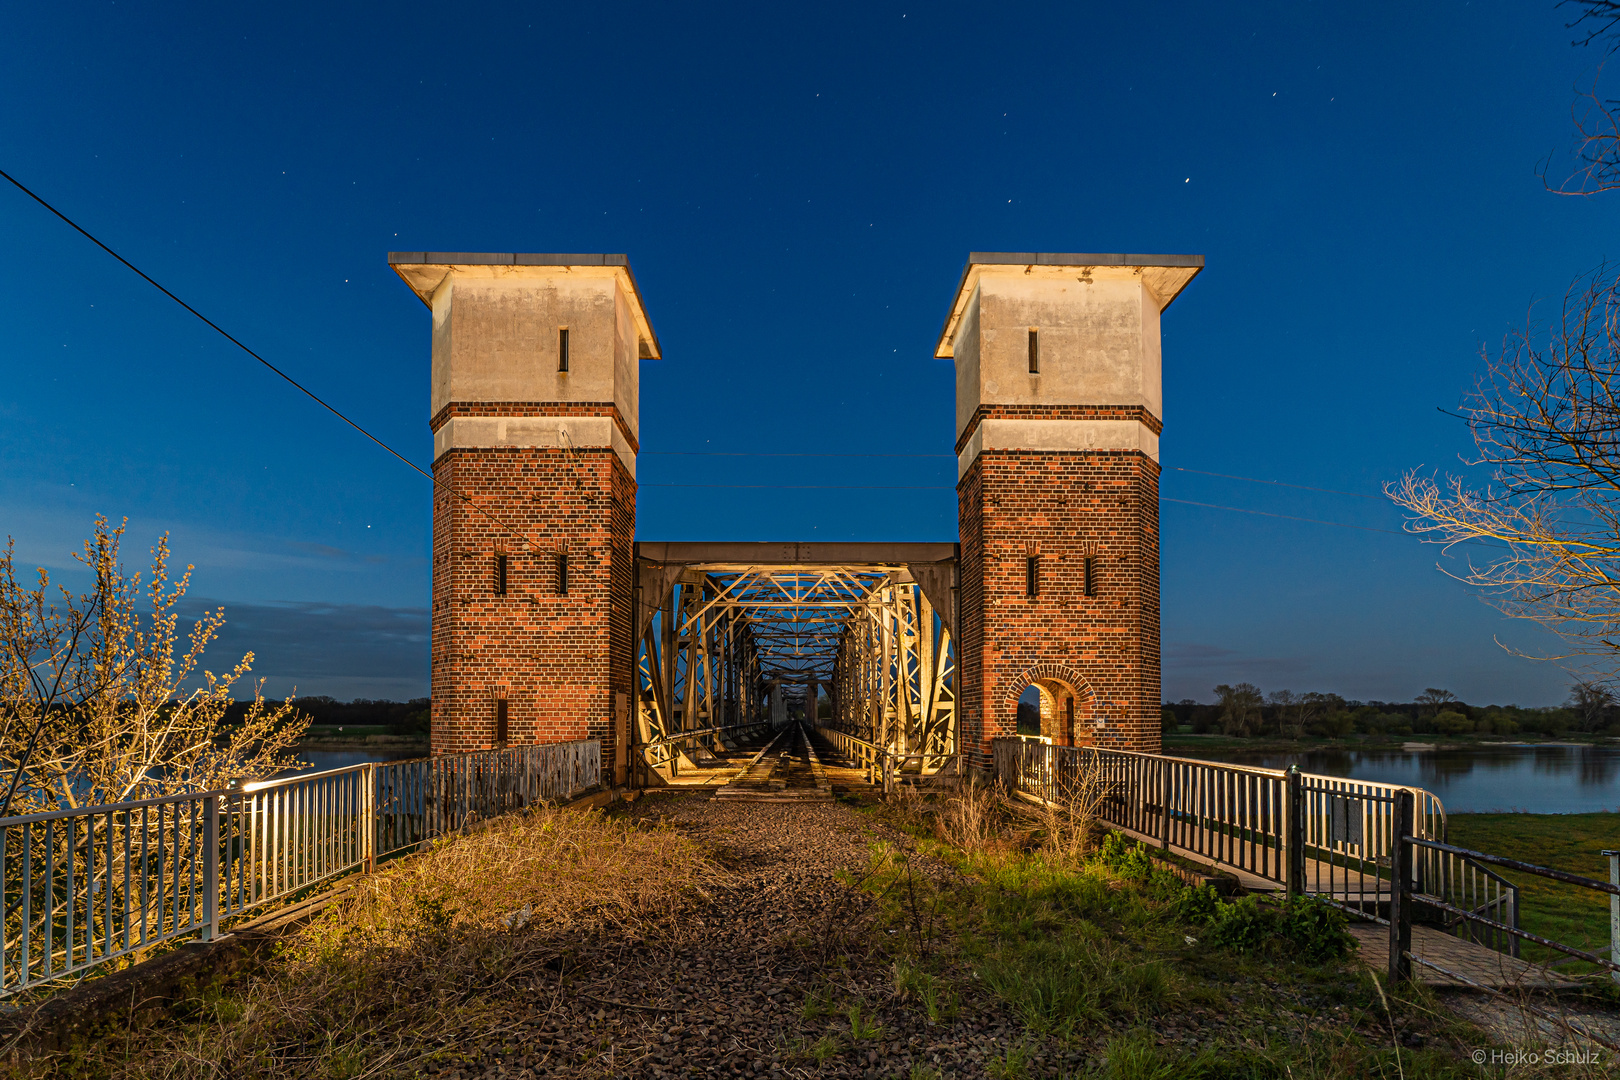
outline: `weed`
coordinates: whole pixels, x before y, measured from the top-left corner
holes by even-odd
[[[819,1065],[824,1064],[838,1053],[839,1047],[837,1040],[832,1035],[824,1035],[808,1047],[807,1056]]]
[[[1028,1075],[1028,1067],[1031,1054],[1027,1044],[1021,1043],[1010,1047],[1000,1057],[991,1059],[986,1062],[987,1071],[994,1080],[1025,1080]]]
[[[1122,878],[1128,881],[1147,881],[1154,873],[1154,861],[1146,848],[1116,832],[1109,832],[1099,850],[1099,858]]]
[[[848,1007],[846,1014],[850,1024],[852,1041],[879,1040],[886,1030],[865,1007],[864,1001],[858,999]]]
[[[1345,958],[1357,945],[1348,932],[1344,914],[1321,899],[1312,897],[1291,897],[1279,904],[1262,904],[1256,896],[1247,896],[1230,903],[1220,903],[1208,924],[1206,935],[1209,944],[1227,947],[1239,952],[1256,953],[1286,946],[1294,957],[1313,963]]]
[[[944,1080],[942,1073],[938,1070],[920,1063],[914,1063],[908,1075],[908,1080]]]
[[[895,994],[902,1001],[916,1001],[932,1024],[955,1018],[959,1011],[959,998],[956,992],[941,978],[898,959],[893,966]]]
[[[943,839],[970,853],[985,851],[996,836],[995,811],[996,795],[970,778],[956,795],[946,801],[943,812],[939,815],[939,827]]]
[[[1091,925],[1082,922],[1063,934],[1038,933],[1021,940],[1004,940],[992,949],[979,966],[980,975],[990,987],[1009,1002],[1032,1031],[1068,1037],[1081,1023],[1101,1021],[1111,1014],[1131,1015],[1156,1010],[1174,996],[1175,981],[1161,962],[1141,959]]]
[[[1181,921],[1198,925],[1206,923],[1215,917],[1218,912],[1221,902],[1215,890],[1207,883],[1194,888],[1184,888],[1171,900],[1173,914]]]
[[[809,1021],[831,1014],[833,1006],[831,989],[824,983],[816,983],[806,993],[802,1002],[800,1012],[803,1019]]]
[[[1101,1068],[1092,1074],[1098,1080],[1164,1080],[1189,1075],[1187,1070],[1178,1068],[1157,1046],[1150,1031],[1143,1029],[1137,1029],[1109,1041],[1104,1053]]]

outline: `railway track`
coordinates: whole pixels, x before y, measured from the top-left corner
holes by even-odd
[[[781,802],[812,802],[831,801],[833,797],[829,782],[802,725],[795,724],[785,729],[764,748],[736,778],[717,791],[716,798],[732,801]]]

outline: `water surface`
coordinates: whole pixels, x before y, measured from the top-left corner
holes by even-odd
[[[412,759],[427,756],[424,749],[399,749],[297,750],[296,755],[300,760],[309,763],[304,767],[287,771],[279,775],[289,776],[335,769],[372,762]]]
[[[1282,770],[1296,763],[1303,771],[1347,778],[1421,787],[1438,796],[1448,812],[1520,811],[1534,813],[1577,813],[1620,810],[1620,747],[1559,744],[1517,745],[1486,745],[1455,749],[1316,749],[1286,752],[1172,750],[1169,754]]]

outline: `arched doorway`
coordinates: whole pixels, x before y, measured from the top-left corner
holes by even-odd
[[[1040,664],[1024,672],[1013,686],[1018,716],[1018,732],[1022,735],[1036,735],[1058,746],[1087,746],[1094,741],[1093,693],[1081,674],[1065,665]],[[1038,732],[1032,714],[1038,709]]]

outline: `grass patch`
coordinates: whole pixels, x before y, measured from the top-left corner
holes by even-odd
[[[892,810],[923,854],[951,862],[963,876],[924,875],[911,865],[916,854],[874,843],[872,863],[860,884],[879,898],[880,944],[894,954],[895,993],[920,1008],[924,986],[962,993],[961,1012],[971,1018],[991,995],[1023,1023],[1023,1039],[1002,1046],[983,1066],[991,1076],[1157,1077],[1446,1078],[1479,1075],[1465,1053],[1486,1038],[1440,1009],[1424,989],[1411,986],[1386,997],[1355,959],[1341,913],[1316,901],[1222,901],[1209,886],[1195,886],[1121,836],[1106,834],[1081,857],[1073,840],[1053,845],[1026,817],[974,790],[929,808],[909,798]],[[1082,1063],[1066,1072],[1055,1063],[1074,1060]]]

